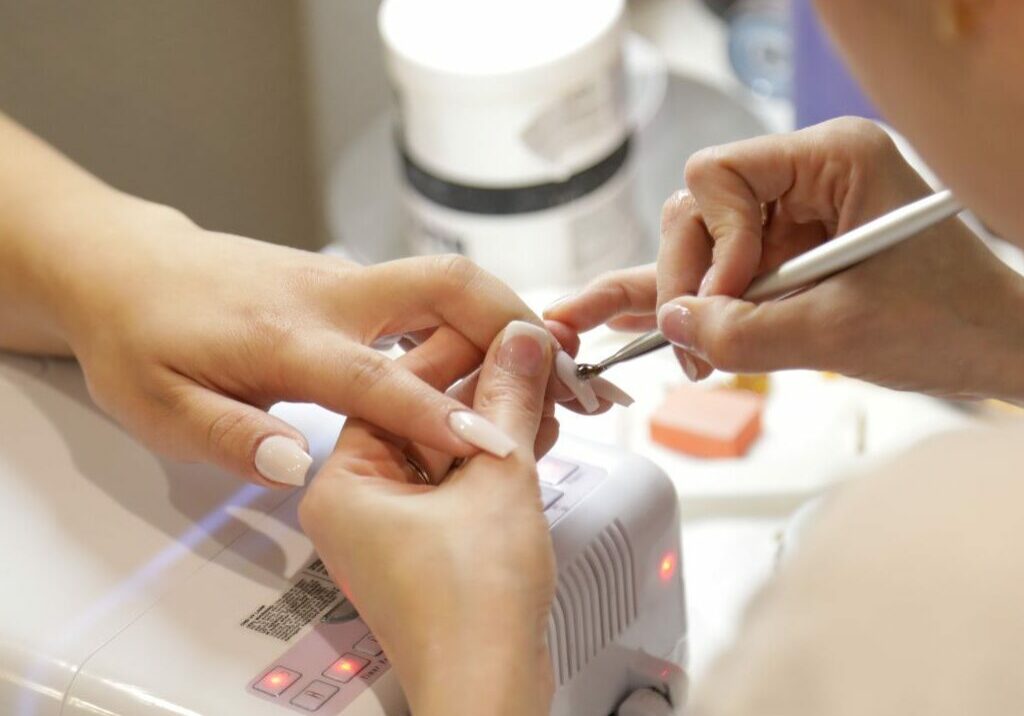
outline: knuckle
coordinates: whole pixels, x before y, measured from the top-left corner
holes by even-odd
[[[443,283],[453,294],[460,295],[466,293],[481,277],[483,273],[482,269],[465,256],[457,254],[443,255],[435,259],[437,272]]]
[[[545,386],[535,386],[521,379],[503,373],[495,376],[477,392],[474,409],[485,414],[512,414],[518,419],[541,410]]]
[[[351,357],[347,365],[348,378],[347,382],[354,397],[360,397],[372,391],[390,376],[390,366],[388,359],[371,352],[360,351]]]
[[[255,450],[253,435],[257,433],[260,426],[259,421],[248,411],[240,407],[226,410],[217,415],[207,426],[205,441],[208,450],[213,454],[223,454],[232,452],[240,445],[245,445],[247,453]]]
[[[700,150],[691,156],[687,162],[684,171],[684,176],[687,186],[696,186],[704,183],[717,172],[723,162],[726,150],[724,146],[714,146]]]
[[[294,367],[302,364],[302,357],[308,346],[301,338],[299,325],[281,316],[265,312],[261,312],[250,320],[251,331],[239,342],[239,353],[256,365],[263,364],[266,368],[267,387],[270,392],[279,392],[288,388],[295,380]]]
[[[889,134],[877,124],[870,120],[858,117],[845,117],[834,120],[836,130],[841,134],[849,147],[854,150],[857,155],[878,158],[890,156],[897,151],[895,143]]]

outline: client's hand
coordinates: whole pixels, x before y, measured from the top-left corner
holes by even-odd
[[[482,713],[523,715],[548,713],[552,689],[550,659],[543,635],[554,590],[554,562],[548,527],[541,508],[534,453],[549,448],[558,432],[544,394],[552,362],[551,336],[530,323],[514,322],[496,339],[477,378],[462,382],[454,391],[514,440],[514,450],[504,459],[481,453],[450,472],[451,459],[407,443],[364,422],[348,421],[333,455],[315,478],[301,505],[301,522],[336,581],[351,598],[393,662],[416,716]],[[420,359],[421,346],[401,359],[407,367],[440,388],[458,377],[443,366]]]
[[[413,258],[363,268],[346,261],[200,229],[184,217],[143,208],[120,219],[129,238],[102,260],[110,281],[98,282],[93,271],[82,269],[74,280],[76,300],[64,306],[68,339],[84,369],[93,396],[101,406],[152,447],[174,457],[212,462],[251,480],[302,484],[309,463],[302,434],[265,410],[279,400],[313,402],[454,455],[468,456],[483,447],[451,415],[465,408],[370,346],[384,336],[420,333],[434,359],[466,375],[477,367],[494,336],[512,319],[540,321],[509,288],[462,257]],[[438,325],[452,329],[431,333]]]
[[[0,114],[0,349],[74,356],[80,361],[95,401],[151,448],[179,459],[212,462],[240,476],[266,484],[301,484],[311,461],[303,435],[265,410],[280,400],[316,403],[453,455],[467,456],[491,447],[477,440],[489,427],[480,418],[372,348],[380,339],[405,335],[429,347],[424,355],[463,376],[477,368],[494,336],[512,319],[541,323],[511,289],[461,256],[407,259],[369,267],[201,228],[178,211],[119,193],[94,178]],[[591,413],[611,405],[584,387],[551,381],[548,397]],[[575,352],[575,335],[552,326],[567,352]],[[570,375],[573,361],[565,354],[559,362]]]
[[[672,196],[663,209],[661,248],[657,265],[606,274],[576,296],[552,307],[544,316],[580,332],[604,322],[625,329],[659,328],[675,344],[678,360],[691,380],[703,379],[714,367],[736,372],[756,372],[795,368],[815,368],[835,371],[891,387],[959,397],[997,397],[1024,402],[1024,379],[1017,367],[1024,349],[1024,280],[1004,265],[959,221],[947,221],[795,296],[756,305],[739,299],[754,277],[815,246],[928,193],[928,187],[904,159],[884,131],[866,120],[841,119],[791,134],[761,137],[700,152],[686,163],[687,191]]]

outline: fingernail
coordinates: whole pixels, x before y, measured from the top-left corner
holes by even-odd
[[[697,382],[698,377],[697,368],[691,356],[686,353],[682,353],[679,359],[683,370],[688,379],[692,382]]]
[[[449,425],[454,432],[467,442],[498,457],[507,457],[516,447],[515,441],[495,425],[478,414],[468,410],[452,412],[448,418]]]
[[[594,413],[599,407],[599,402],[593,389],[587,381],[581,380],[577,374],[577,364],[565,351],[559,351],[556,356],[555,363],[556,374],[561,381],[574,395],[588,413]]]
[[[522,321],[513,321],[508,324],[503,332],[502,341],[496,356],[496,363],[514,376],[530,377],[538,375],[544,367],[548,356],[547,347],[552,345],[553,341],[549,333],[536,325]]]
[[[712,265],[706,273],[699,287],[697,296],[704,297],[709,294],[716,270],[716,266]]]
[[[300,486],[305,485],[307,472],[313,461],[312,457],[293,439],[282,435],[273,435],[264,439],[257,448],[254,461],[257,471],[266,479],[283,485]]]
[[[613,403],[626,407],[630,406],[635,401],[629,394],[613,383],[599,376],[589,379],[589,384],[598,397]]]
[[[693,313],[687,308],[675,303],[665,303],[658,312],[658,326],[663,335],[672,343],[677,346],[688,349],[693,349],[695,336]]]

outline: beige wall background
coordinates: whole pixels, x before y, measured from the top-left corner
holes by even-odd
[[[318,248],[327,239],[322,216],[324,182],[334,158],[369,118],[386,106],[388,97],[375,26],[377,0],[0,0],[0,110],[14,117],[110,183],[128,191],[181,208],[204,226],[308,248]]]

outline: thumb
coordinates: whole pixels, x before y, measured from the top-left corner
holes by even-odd
[[[298,430],[264,411],[196,385],[185,389],[178,404],[183,432],[177,437],[183,444],[178,451],[199,460],[214,464],[247,480],[269,486],[303,486],[312,461],[305,438]]]
[[[532,457],[536,436],[543,416],[546,388],[552,364],[553,344],[550,334],[538,326],[520,321],[510,322],[490,349],[482,368],[474,398],[474,409],[514,441],[517,450],[524,451]]]
[[[781,300],[758,304],[722,296],[704,298],[682,297],[664,304],[658,312],[658,325],[664,336],[676,346],[703,359],[716,368],[730,372],[762,372],[807,367],[819,367],[822,355],[821,344],[822,330],[812,316],[813,304],[806,299],[807,293]]]

